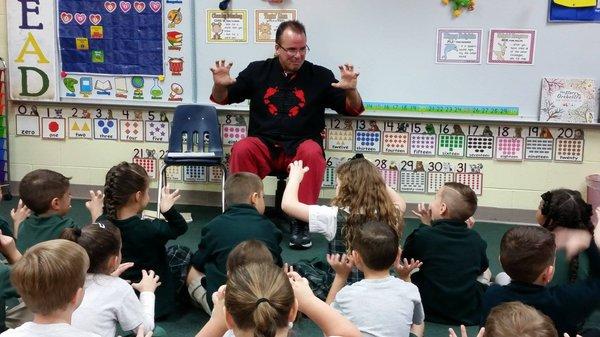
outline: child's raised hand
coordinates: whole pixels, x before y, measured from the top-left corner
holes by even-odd
[[[340,257],[340,254],[327,254],[326,258],[328,263],[336,273],[342,277],[347,278],[351,271],[354,264],[352,259],[346,254],[342,254]]]
[[[287,274],[294,293],[295,298],[298,302],[300,312],[304,308],[307,302],[315,297],[310,287],[307,279],[302,277],[296,272],[291,272]]]
[[[294,272],[294,270],[293,265],[288,265],[288,263],[284,263],[283,268],[284,273],[289,274],[287,273]]]
[[[25,205],[21,199],[20,199],[16,208],[13,208],[10,213],[15,229],[19,227],[17,226],[28,217],[32,214],[31,210]]]
[[[467,225],[468,228],[471,229],[474,227],[476,222],[474,217],[470,216],[472,217],[470,217],[465,221]]]
[[[161,193],[161,200],[160,209],[161,213],[164,213],[170,210],[178,199],[181,197],[180,192],[178,189],[172,192],[170,191],[170,187],[168,183],[166,186],[162,188]]]
[[[430,225],[431,223],[431,210],[428,205],[424,203],[420,203],[417,210],[412,210],[412,213],[419,217],[422,223],[426,225]]]
[[[592,236],[589,231],[580,229],[572,229],[561,227],[559,226],[552,231],[555,237],[557,249],[565,249],[566,256],[569,260],[589,247],[592,239]]]
[[[137,283],[132,283],[132,287],[141,293],[145,291],[148,292],[154,292],[157,287],[161,285],[161,282],[159,282],[159,276],[155,274],[154,270],[147,271],[142,269],[142,279]]]
[[[90,200],[85,203],[86,208],[89,210],[91,217],[93,223],[102,215],[104,195],[103,195],[102,191],[98,190],[95,192],[92,190],[90,190]]]
[[[120,277],[121,274],[130,268],[134,266],[134,263],[132,262],[125,262],[127,263],[122,263],[109,275],[116,277]]]
[[[140,325],[137,332],[136,337],[151,337],[153,335],[153,331],[151,330],[146,333],[144,333],[144,330],[142,325]]]
[[[288,180],[294,180],[298,182],[302,181],[304,175],[309,169],[309,167],[305,166],[303,166],[303,161],[301,160],[291,162],[288,167],[289,169],[289,175]]]
[[[17,248],[14,240],[12,237],[4,235],[0,229],[0,251],[7,259],[10,264],[14,263],[19,259],[21,255]]]
[[[461,337],[468,337],[466,330],[466,327],[463,325],[460,326],[461,333]],[[452,328],[449,328],[449,337],[458,337]],[[485,328],[481,328],[478,333],[477,336],[478,337],[482,337],[484,336]]]
[[[399,277],[400,278],[406,281],[410,281],[410,276],[413,270],[419,268],[424,264],[420,260],[416,260],[411,258],[409,262],[406,258],[402,259],[400,253],[394,264],[394,268]]]

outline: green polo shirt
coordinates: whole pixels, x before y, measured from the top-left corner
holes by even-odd
[[[58,215],[54,215],[47,217],[41,217],[37,215],[31,215],[19,225],[18,238],[16,241],[16,246],[21,253],[25,253],[26,250],[38,243],[59,238],[60,235],[63,229],[68,228],[76,227],[74,221],[70,218]]]

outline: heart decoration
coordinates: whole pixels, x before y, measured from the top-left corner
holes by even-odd
[[[160,1],[150,1],[149,3],[151,10],[155,12],[155,13],[159,12],[162,6],[162,5]]]
[[[89,17],[90,22],[94,25],[98,25],[101,21],[102,20],[102,16],[99,14],[90,14]]]
[[[80,25],[84,25],[82,24],[85,23],[85,22],[87,18],[86,14],[82,13],[76,13],[74,16],[75,21]]]
[[[71,22],[73,18],[73,15],[70,13],[65,12],[61,12],[60,16],[61,20],[64,24],[67,24]]]
[[[124,1],[120,1],[119,3],[120,9],[121,9],[123,13],[127,13],[131,8],[132,6],[130,2]]]
[[[143,2],[139,1],[135,1],[133,5],[133,6],[138,13],[142,13],[146,7],[146,4]]]
[[[117,7],[117,6],[116,2],[112,1],[105,1],[104,4],[105,9],[110,13],[114,12],[114,11]]]

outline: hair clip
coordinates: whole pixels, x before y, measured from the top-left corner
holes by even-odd
[[[360,159],[364,159],[364,155],[361,153],[356,153],[350,160]]]

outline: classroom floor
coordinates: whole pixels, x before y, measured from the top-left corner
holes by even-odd
[[[177,312],[158,324],[166,330],[169,337],[190,337],[195,335],[207,321],[209,317],[199,309],[182,303],[179,307]],[[182,212],[188,212],[192,213],[193,222],[189,224],[189,230],[174,242],[188,246],[194,251],[199,243],[201,230],[206,223],[220,213],[220,209],[213,207],[193,206],[183,205],[176,207]],[[477,224],[475,228],[488,244],[487,252],[491,270],[494,275],[501,271],[498,259],[500,237],[509,229],[509,225],[482,222]],[[327,241],[321,236],[313,235],[313,246],[310,250],[300,251],[290,250],[287,245],[289,234],[288,229],[283,225],[284,239],[282,243],[284,262],[293,263],[301,259],[310,259],[326,254]],[[309,319],[303,319],[294,325],[295,336],[322,336],[320,331]],[[78,223],[85,224],[90,222],[89,214],[82,200],[73,200],[70,215]],[[425,337],[448,337],[448,326],[430,323],[426,323]],[[16,197],[9,201],[3,201],[0,205],[0,214],[9,220],[10,209],[14,207],[18,200]],[[418,224],[416,219],[407,219],[403,237],[407,237]],[[471,327],[469,331],[469,336],[474,335],[475,327]],[[150,205],[149,209],[154,209],[154,205]]]

